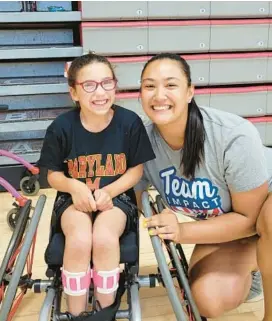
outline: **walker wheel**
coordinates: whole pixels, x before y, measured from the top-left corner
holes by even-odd
[[[40,189],[40,185],[38,181],[36,181],[30,186],[28,185],[30,178],[29,176],[26,176],[22,178],[20,182],[20,188],[23,194],[27,196],[34,196],[38,193]]]
[[[7,223],[11,230],[14,230],[17,222],[17,216],[19,212],[19,209],[15,208],[14,208],[10,210],[7,215]]]

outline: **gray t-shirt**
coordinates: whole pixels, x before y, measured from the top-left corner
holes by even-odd
[[[194,180],[188,180],[182,175],[180,167],[182,150],[172,150],[161,136],[156,127],[151,123],[146,124],[147,131],[154,151],[157,158],[144,164],[144,175],[134,190],[145,190],[150,184],[154,186],[162,196],[167,205],[176,212],[182,212],[195,219],[205,219],[223,214],[232,211],[230,191],[237,192],[247,191],[256,188],[268,180],[272,192],[272,149],[263,146],[259,133],[255,126],[247,120],[234,114],[224,112],[208,107],[200,107],[203,118],[206,135],[204,146],[205,160],[196,171]]]

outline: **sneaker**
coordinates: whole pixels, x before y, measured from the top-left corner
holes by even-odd
[[[245,302],[246,303],[250,303],[259,301],[263,299],[264,298],[263,291],[262,283],[262,279],[260,271],[256,271],[252,272],[252,283],[249,294]]]

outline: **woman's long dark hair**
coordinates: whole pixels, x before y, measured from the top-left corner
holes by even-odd
[[[188,109],[188,115],[186,127],[185,132],[185,137],[181,162],[181,167],[182,167],[184,176],[191,179],[195,177],[195,173],[196,169],[204,158],[204,152],[205,130],[203,122],[203,118],[198,106],[193,98],[189,104]],[[148,65],[149,65],[154,61],[168,59],[178,62],[182,71],[187,79],[188,87],[191,86],[191,76],[190,67],[186,61],[178,55],[170,53],[163,53],[155,56],[150,59],[145,65],[142,71],[141,76],[141,80]]]

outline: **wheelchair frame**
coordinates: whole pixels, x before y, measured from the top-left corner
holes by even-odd
[[[33,209],[31,200],[29,200],[23,197],[4,179],[0,177],[0,184],[15,197],[16,201],[19,203],[18,208],[18,215],[16,218],[16,224],[0,267],[0,301],[1,305],[0,312],[0,320],[7,321],[11,321],[23,297],[27,291],[32,286],[31,281],[32,268],[35,245],[36,233],[46,199],[45,195],[40,196],[34,209],[32,216],[30,214],[32,209]],[[19,287],[22,292],[15,298],[16,293]],[[23,276],[24,269],[27,262],[27,273]],[[27,260],[30,254],[30,257],[28,261]]]
[[[172,267],[170,270],[164,253],[162,249],[161,241],[158,236],[151,236],[151,240],[157,261],[158,265],[158,273],[145,276],[138,275],[139,268],[138,263],[134,264],[125,264],[125,287],[127,290],[128,302],[128,309],[118,309],[116,315],[116,319],[127,319],[131,321],[142,321],[139,293],[139,288],[144,287],[156,287],[157,283],[162,283],[166,290],[177,321],[206,321],[206,318],[201,317],[192,296],[188,281],[188,265],[181,245],[170,242],[165,243]],[[26,277],[21,277],[27,256],[41,215],[45,200],[45,196],[43,194],[39,199],[29,226],[25,234],[25,238],[24,243],[17,261],[16,268],[9,283],[4,300],[0,309],[0,320],[10,321],[11,318],[7,319],[12,306],[17,287],[20,287],[22,282],[27,285],[27,288],[33,288],[35,293],[46,292],[46,296],[41,309],[39,317],[39,321],[58,321],[71,320],[67,314],[60,311],[61,305],[62,290],[60,270],[54,275],[47,270],[47,280],[32,280],[30,274]],[[151,200],[150,194],[144,192],[142,198],[143,210],[146,217],[159,213],[163,208],[163,203],[160,196],[158,195],[155,202]],[[177,279],[181,291],[185,291],[182,302],[173,282],[173,278]],[[20,216],[13,235],[17,235],[22,223],[26,214]],[[6,259],[2,262],[0,276],[6,268],[5,265]],[[86,317],[86,321],[97,320],[94,313],[91,317]],[[30,200],[22,209],[30,208]],[[9,246],[7,253],[12,252]],[[92,297],[92,289],[90,289],[90,297]],[[0,284],[2,281],[0,277]]]

